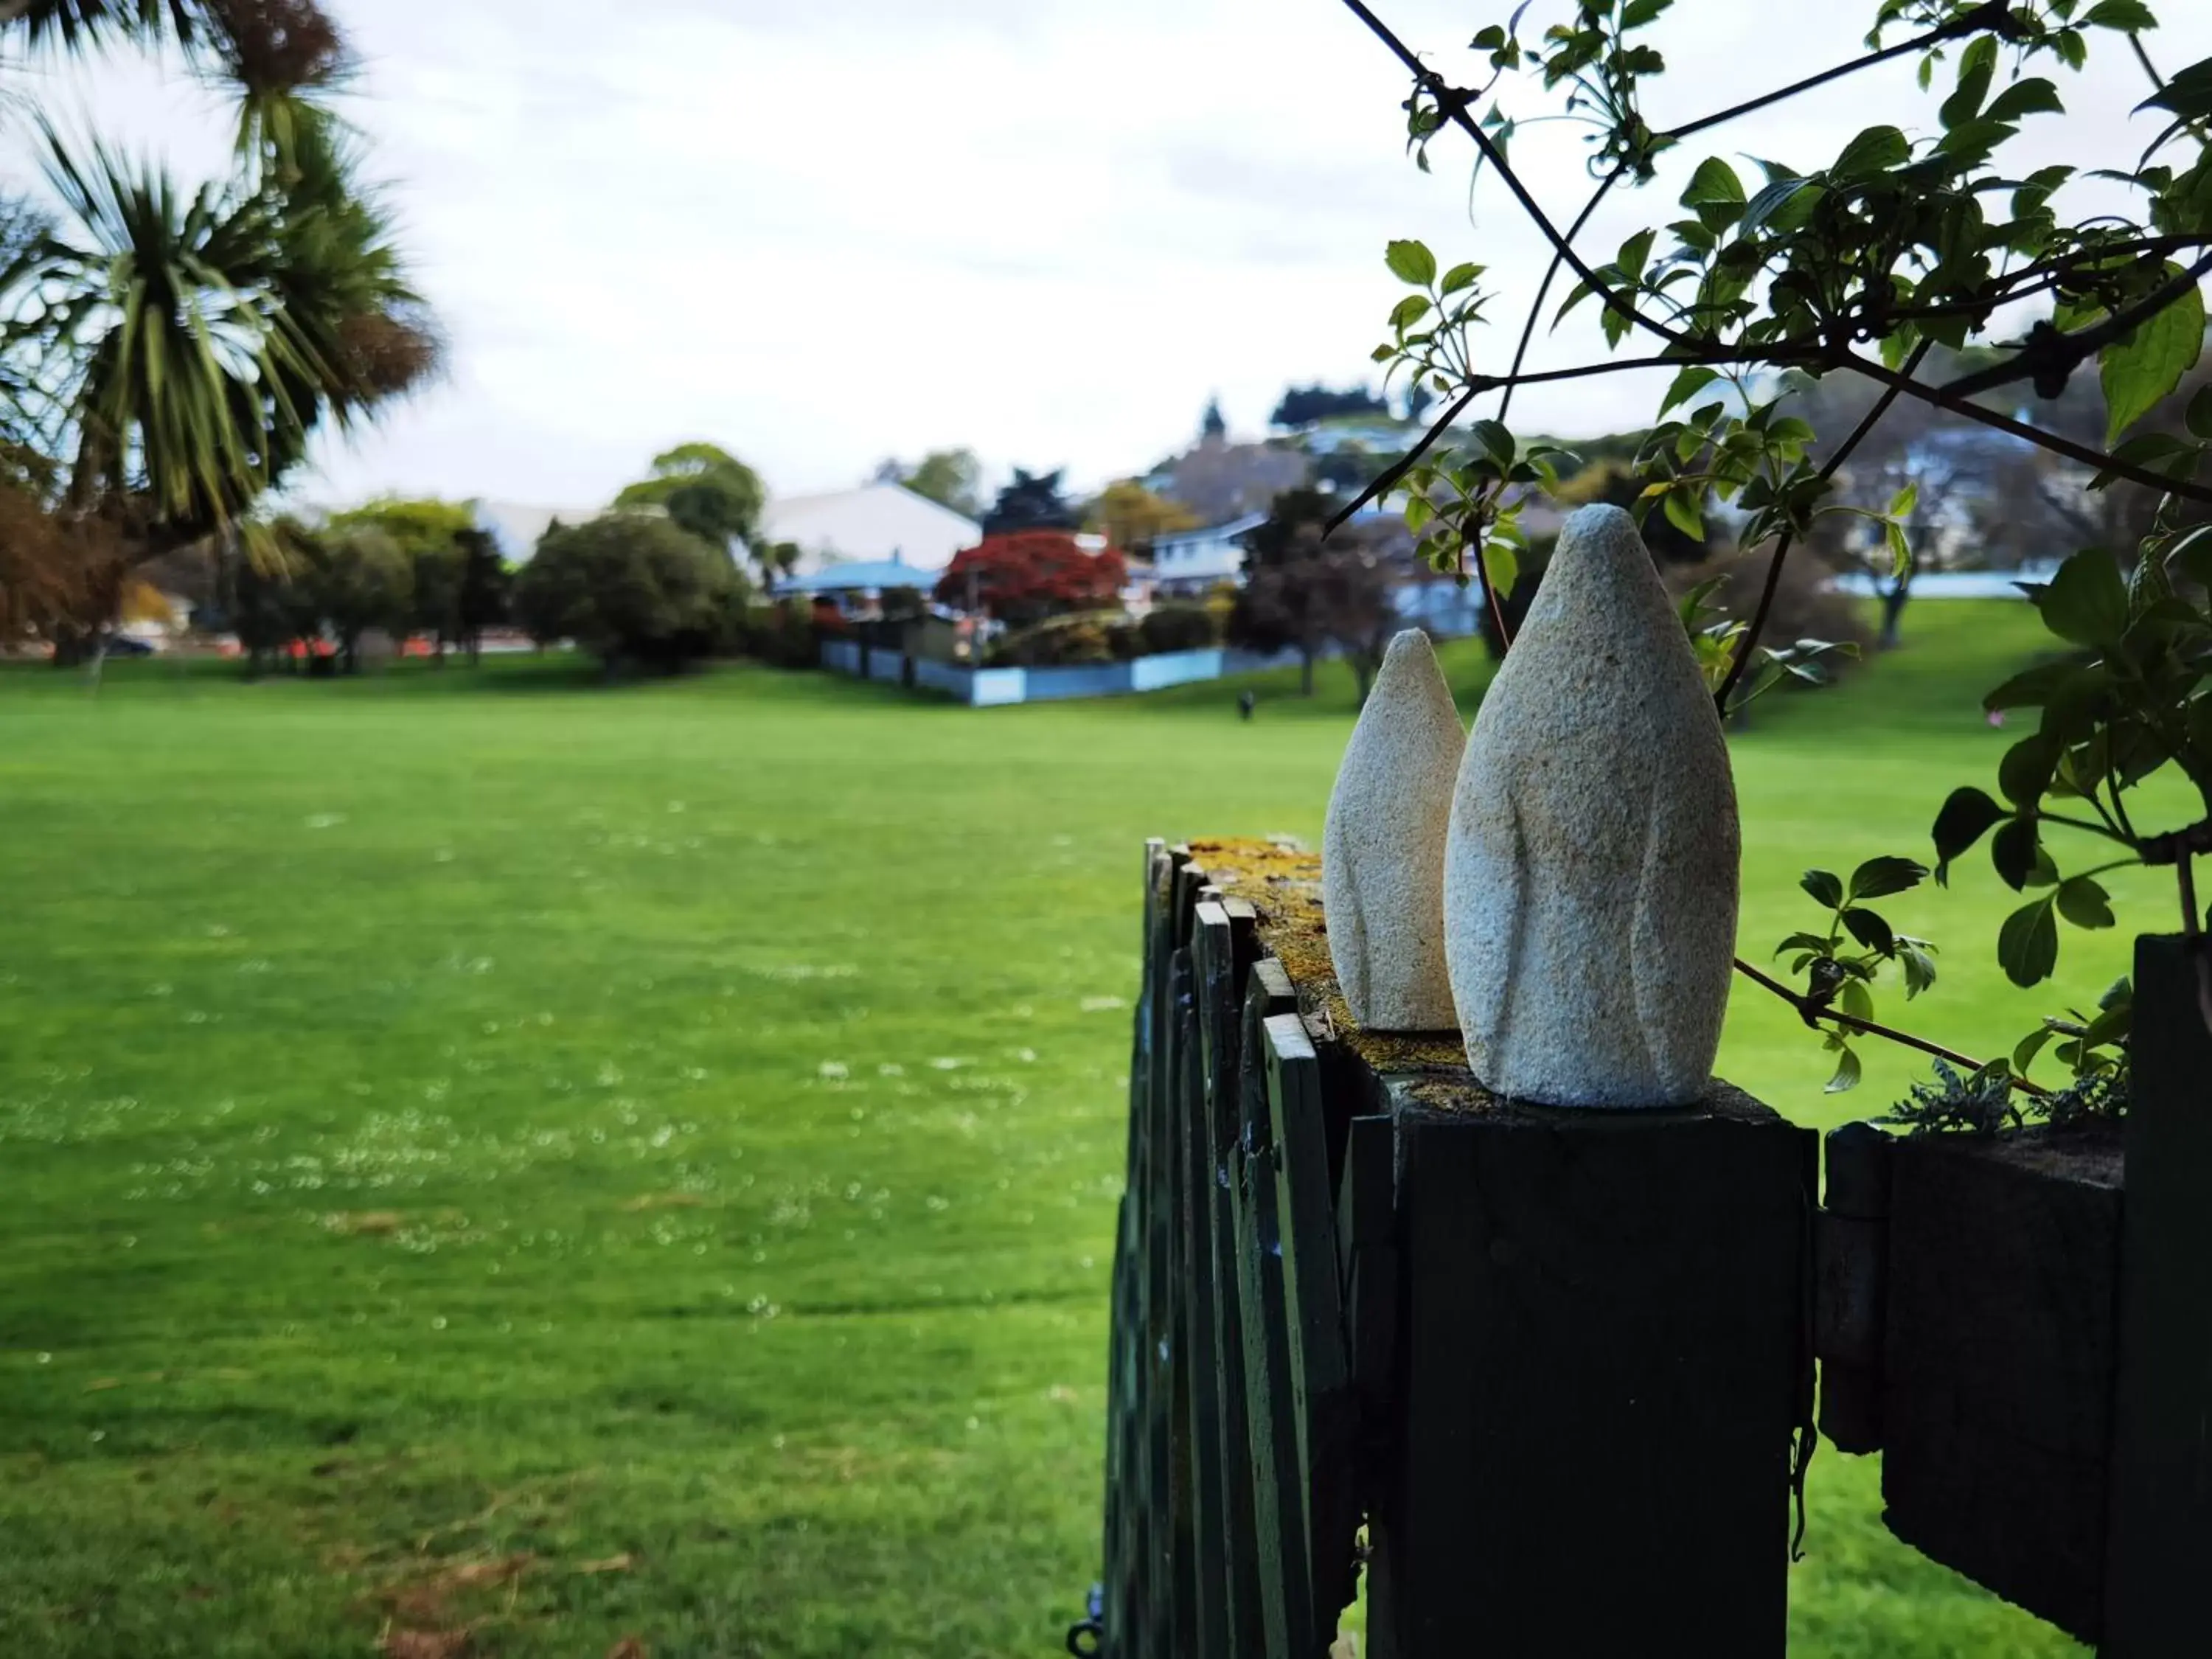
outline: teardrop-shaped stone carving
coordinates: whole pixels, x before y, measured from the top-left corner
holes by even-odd
[[[1349,742],[1329,802],[1322,848],[1325,916],[1333,964],[1352,1017],[1364,1028],[1377,1030],[1449,1030],[1455,1019],[1445,957],[1443,875],[1454,781],[1464,744],[1464,729],[1427,635],[1416,629],[1394,637]]]
[[[1450,981],[1472,1069],[1488,1088],[1507,1097],[1559,1106],[1650,1108],[1691,1104],[1707,1093],[1727,1003],[1738,910],[1741,833],[1726,739],[1682,626],[1632,519],[1617,507],[1590,506],[1569,518],[1524,626],[1479,711],[1457,781],[1448,842],[1444,890]]]

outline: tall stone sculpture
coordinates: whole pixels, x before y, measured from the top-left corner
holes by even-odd
[[[1560,1106],[1626,1108],[1689,1105],[1707,1091],[1727,1001],[1738,910],[1740,830],[1726,740],[1683,628],[1630,516],[1615,507],[1591,506],[1569,518],[1525,625],[1479,712],[1457,779],[1445,860],[1444,896],[1450,981],[1472,1070],[1488,1088],[1511,1097]]]
[[[1444,946],[1443,860],[1455,773],[1464,745],[1464,729],[1426,635],[1410,629],[1394,637],[1347,747],[1328,806],[1323,843],[1323,892],[1329,947],[1338,979],[1353,1018],[1370,1030],[1449,1030],[1455,1019]]]

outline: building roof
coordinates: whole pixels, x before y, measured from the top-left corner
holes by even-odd
[[[898,560],[916,572],[940,572],[956,553],[981,541],[981,532],[978,523],[896,483],[883,482],[847,490],[772,499],[763,515],[760,539],[765,544],[793,543],[802,550],[801,571],[823,571],[840,563],[881,563]]]
[[[775,589],[779,593],[817,593],[906,588],[933,589],[940,573],[894,559],[883,561],[852,562],[827,566],[815,572],[779,580]]]
[[[1240,537],[1267,521],[1267,514],[1262,511],[1248,514],[1218,525],[1191,530],[1157,535],[1151,538],[1153,550],[1215,542]]]

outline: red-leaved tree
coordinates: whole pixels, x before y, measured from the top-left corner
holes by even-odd
[[[959,552],[943,574],[933,594],[939,603],[963,610],[977,609],[1018,629],[1053,616],[1115,605],[1127,572],[1122,553],[1110,547],[1094,553],[1085,550],[1071,532],[1037,529],[988,537],[977,546]]]

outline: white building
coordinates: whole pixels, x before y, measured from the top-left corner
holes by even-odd
[[[762,517],[761,540],[764,546],[792,542],[802,550],[795,573],[806,575],[839,563],[898,562],[920,572],[940,572],[957,553],[982,539],[978,523],[896,483],[883,482],[838,492],[772,499]]]
[[[1155,536],[1151,543],[1154,591],[1162,595],[1199,595],[1224,582],[1242,585],[1244,536],[1267,521],[1266,513],[1252,513],[1217,526]]]

